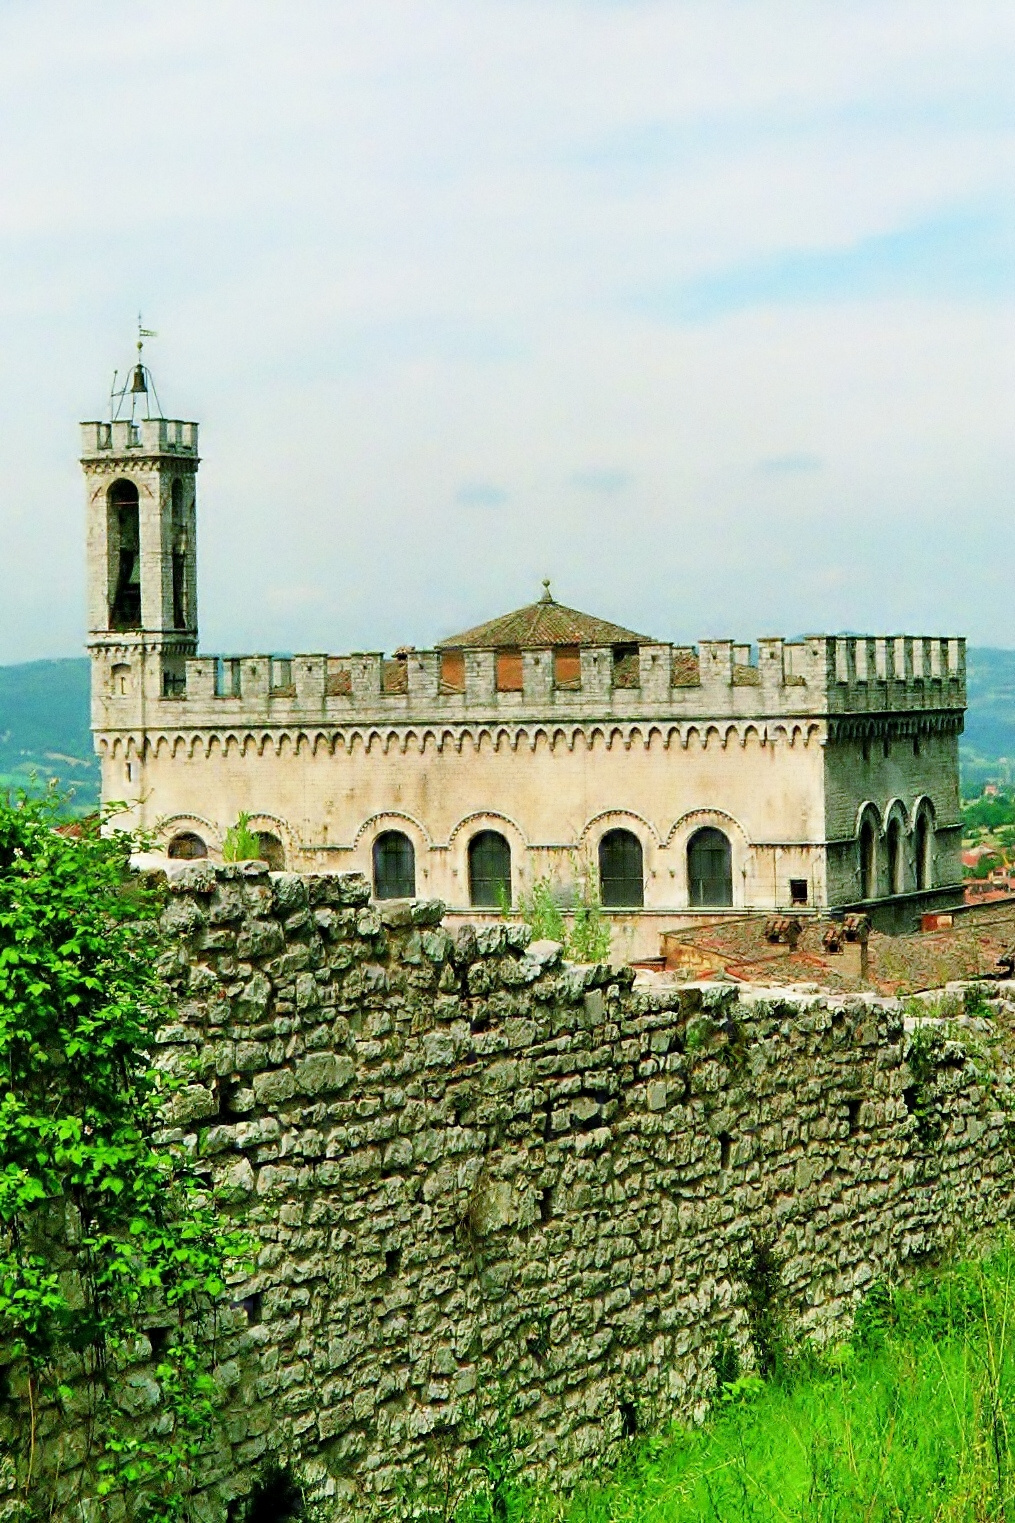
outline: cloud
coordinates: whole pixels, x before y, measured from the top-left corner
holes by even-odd
[[[808,474],[820,471],[825,463],[819,456],[805,453],[792,453],[767,458],[759,462],[757,469],[762,475],[785,475]]]
[[[670,296],[663,295],[652,305],[657,312],[669,311],[686,321],[707,321],[750,306],[823,303],[904,295],[932,299],[1015,301],[1015,221],[999,212],[983,210],[974,213],[958,212],[927,223],[860,240],[846,247],[818,250],[791,250],[754,263],[702,275],[685,283]]]
[[[474,507],[498,507],[507,501],[508,495],[506,491],[490,483],[477,482],[463,485],[456,494],[456,501],[463,506]]]
[[[269,587],[265,594],[266,603],[274,610],[285,613],[297,612],[321,603],[325,595],[321,588],[309,585],[294,585],[281,587]]]
[[[615,495],[631,484],[633,477],[631,472],[620,468],[583,470],[573,473],[571,480],[576,487],[587,492],[606,495]]]
[[[84,640],[83,490],[75,458],[74,422],[104,412],[112,368],[129,364],[137,310],[160,333],[146,352],[167,409],[202,422],[198,546],[202,648],[375,649],[430,639],[531,599],[549,568],[566,572],[567,600],[629,626],[680,637],[809,627],[940,628],[1015,644],[1015,619],[1001,581],[1012,552],[1013,275],[1015,7],[987,0],[865,0],[826,6],[799,0],[432,0],[177,1],[170,10],[111,0],[98,10],[63,0],[0,5],[0,322],[0,403],[8,446],[0,454],[0,660],[73,653]],[[997,596],[968,598],[987,579]],[[871,554],[891,575],[870,577]]]

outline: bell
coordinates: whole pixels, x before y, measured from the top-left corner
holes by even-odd
[[[134,369],[131,390],[132,394],[147,393],[147,385],[144,366],[139,363]]]

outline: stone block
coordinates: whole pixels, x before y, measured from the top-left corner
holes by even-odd
[[[265,958],[274,956],[284,950],[285,942],[282,927],[273,921],[263,920],[252,920],[243,925],[237,940],[237,955],[242,959]]]
[[[355,1064],[348,1056],[325,1052],[317,1052],[308,1055],[295,1063],[295,1086],[303,1094],[316,1095],[341,1090],[349,1084],[355,1075]]]
[[[253,1091],[258,1104],[267,1107],[280,1106],[292,1099],[296,1092],[296,1081],[292,1071],[287,1068],[256,1075],[253,1081]]]

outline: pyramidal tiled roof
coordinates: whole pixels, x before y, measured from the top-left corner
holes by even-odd
[[[544,583],[546,590],[539,601],[438,642],[438,648],[544,648],[548,647],[651,643],[651,638],[556,602],[551,596],[548,583]]]

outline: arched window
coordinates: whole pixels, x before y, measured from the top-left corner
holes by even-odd
[[[725,834],[714,827],[705,827],[694,834],[688,844],[688,876],[691,906],[729,906],[733,904],[731,845]]]
[[[258,831],[256,834],[260,859],[266,862],[272,871],[283,871],[285,867],[285,854],[282,842],[278,835],[268,831]]]
[[[875,898],[877,889],[877,872],[876,833],[874,824],[869,815],[864,818],[861,828],[859,842],[861,890],[861,898],[867,900]]]
[[[887,847],[889,886],[891,894],[898,894],[904,892],[904,862],[902,829],[898,816],[893,815],[888,826],[886,843]]]
[[[168,857],[175,860],[190,860],[207,858],[207,846],[204,840],[194,832],[180,832],[172,838],[168,845],[167,852]]]
[[[108,492],[108,516],[110,600],[109,624],[112,630],[139,629],[141,622],[140,548],[139,525],[139,498],[137,486],[131,481],[122,479],[113,483]]]
[[[414,898],[416,893],[414,848],[410,839],[402,832],[392,830],[381,833],[375,840],[373,847],[374,896],[379,900]]]
[[[925,890],[933,887],[933,829],[931,816],[927,807],[921,807],[917,816],[914,837],[914,849],[916,880],[917,890]]]
[[[622,829],[614,829],[604,834],[599,845],[599,867],[601,900],[604,907],[642,907],[644,903],[643,854],[641,843],[632,832]]]
[[[470,902],[474,907],[502,907],[511,903],[511,857],[509,844],[503,836],[492,830],[478,832],[469,843],[468,855]]]

